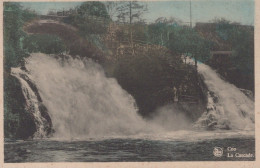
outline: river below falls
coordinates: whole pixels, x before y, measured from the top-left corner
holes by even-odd
[[[251,136],[242,136],[240,137],[229,137],[217,139],[212,138],[210,139],[184,140],[179,139],[171,140],[146,139],[118,138],[78,140],[55,140],[51,139],[23,141],[15,141],[5,140],[4,149],[4,160],[6,163],[23,162],[115,162],[130,161],[134,162],[139,161],[212,161],[243,161],[241,160],[251,161],[255,160],[255,139]],[[223,149],[223,154],[220,158],[213,155],[213,150],[215,147],[219,147]],[[253,154],[249,157],[236,157],[242,154]],[[231,149],[234,151],[227,151]],[[233,155],[233,157],[227,157]]]

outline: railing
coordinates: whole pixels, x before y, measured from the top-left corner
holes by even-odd
[[[178,98],[180,103],[182,103],[182,102],[194,104],[198,103],[199,99],[197,97],[188,95],[180,95]]]

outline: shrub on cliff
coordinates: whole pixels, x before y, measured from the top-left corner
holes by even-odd
[[[39,52],[49,54],[59,54],[65,51],[66,49],[64,42],[57,36],[53,35],[43,34],[37,34],[35,35],[30,35],[24,38],[23,43],[23,48],[27,51],[31,53],[34,52]]]

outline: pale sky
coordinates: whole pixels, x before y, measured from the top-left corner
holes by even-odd
[[[193,24],[196,22],[207,22],[212,20],[215,18],[224,18],[231,21],[236,22],[247,25],[254,25],[254,0],[192,0],[191,4],[192,6],[192,20]],[[184,22],[190,22],[190,1],[149,1],[151,2],[146,2],[148,7],[148,12],[144,14],[143,18],[148,22],[154,22],[157,18],[162,17],[173,17],[181,20]],[[72,8],[81,4],[83,2],[21,2],[22,6],[33,9],[37,12],[42,14],[46,14],[50,9],[59,10]]]

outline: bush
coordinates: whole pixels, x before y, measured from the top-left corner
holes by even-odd
[[[57,36],[45,34],[38,34],[34,35],[31,35],[24,38],[23,43],[23,48],[27,51],[31,53],[34,52],[39,52],[49,54],[59,54],[65,51],[66,49],[64,42]]]

